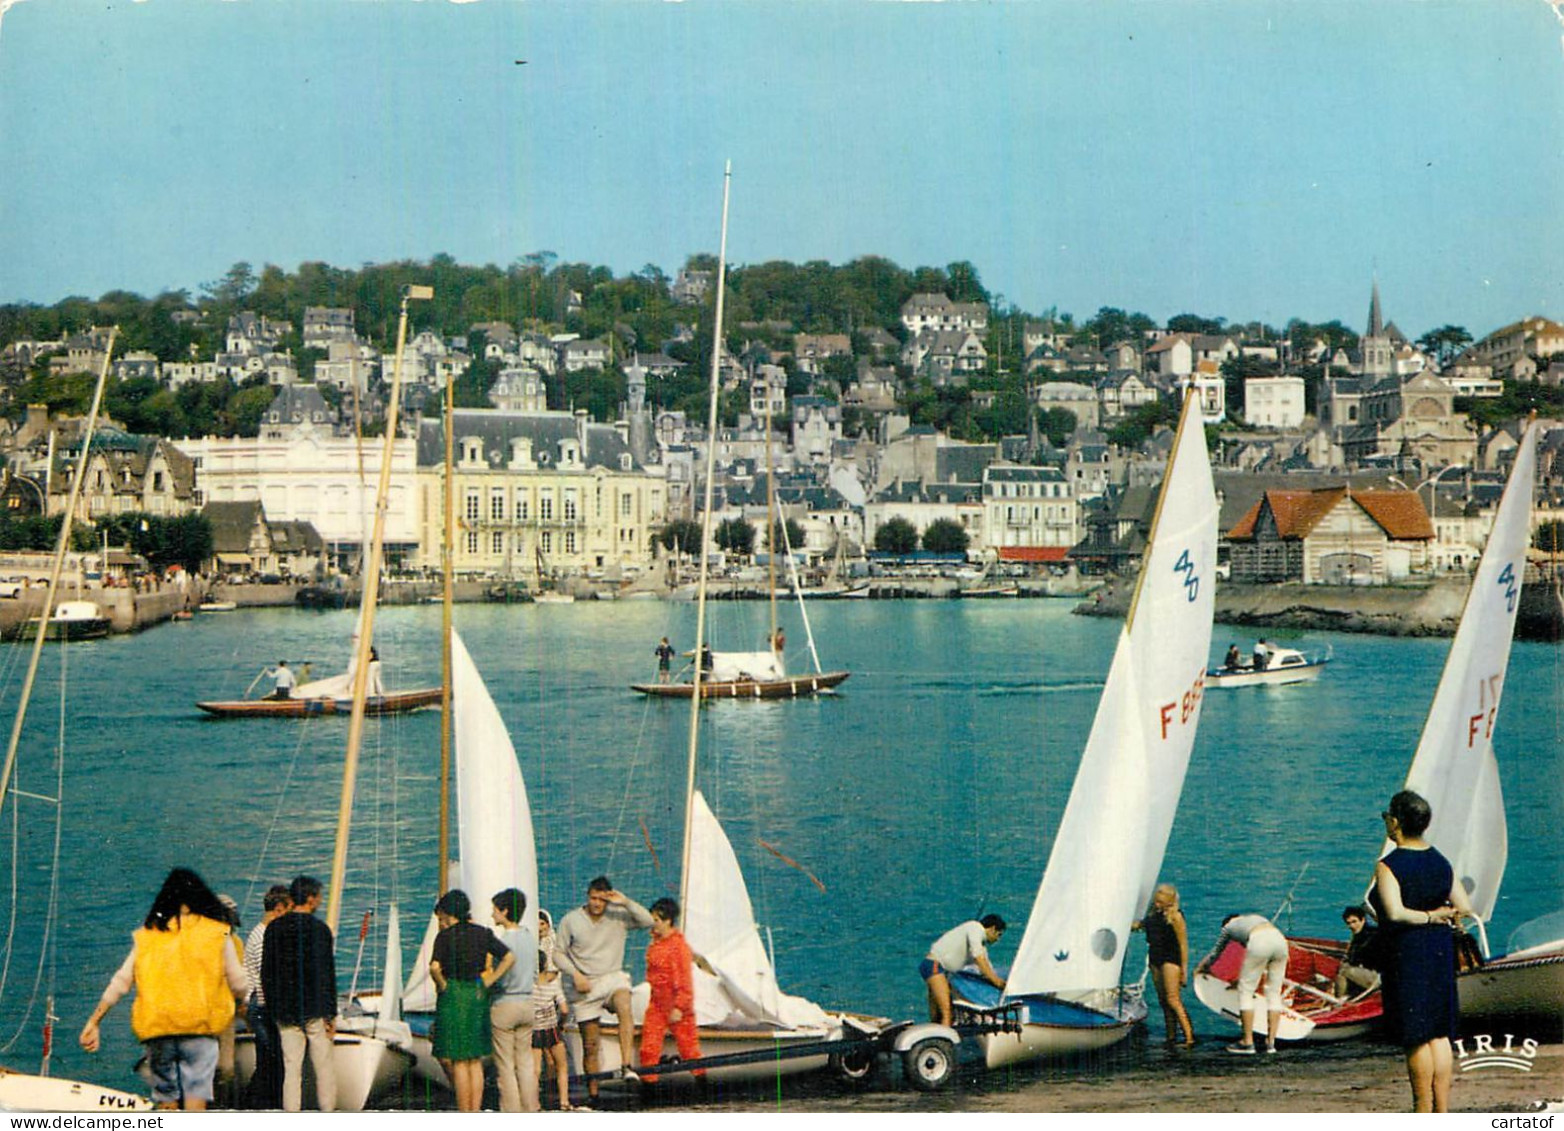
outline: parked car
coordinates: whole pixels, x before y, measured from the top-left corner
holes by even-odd
[[[25,587],[21,580],[17,579],[0,580],[0,598],[18,598]]]

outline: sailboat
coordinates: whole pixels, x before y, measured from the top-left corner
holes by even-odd
[[[97,1085],[50,1076],[54,1014],[53,996],[50,991],[45,997],[45,1021],[41,1068],[36,1074],[0,1069],[0,1111],[107,1112],[150,1110],[153,1105],[145,1097]],[[111,331],[82,438],[82,453],[72,478],[70,494],[63,516],[44,601],[37,623],[41,626],[50,622],[56,599],[80,494],[112,356],[117,327]],[[0,775],[0,806],[8,797],[15,806],[24,794],[15,787],[14,774],[22,732],[47,633],[36,628],[30,658]],[[59,843],[58,823],[62,818],[61,799],[27,795],[53,804],[56,824],[55,845]],[[43,945],[48,960],[56,936],[46,923]],[[63,731],[65,716],[62,703],[60,757],[64,756]],[[59,862],[57,849],[52,874],[58,875]],[[59,768],[57,782],[63,785],[63,763]],[[12,916],[21,916],[20,908],[13,906]]]
[[[952,976],[953,991],[975,1010],[1012,1010],[1021,1024],[977,1036],[989,1068],[1106,1047],[1124,1038],[1147,1013],[1140,985],[1121,985],[1129,930],[1148,905],[1164,855],[1201,713],[1205,665],[1211,639],[1218,514],[1197,395],[1186,397],[1153,522],[1149,544],[1086,746],[1020,946],[1001,994],[970,969]]]
[[[1533,421],[1523,436],[1404,786],[1428,799],[1434,816],[1425,838],[1447,856],[1468,893],[1480,930],[1494,910],[1507,858],[1507,830],[1493,736],[1506,674],[1526,561],[1536,460],[1537,428]],[[1463,1017],[1537,1012],[1556,1020],[1564,1009],[1564,939],[1533,944],[1458,977]],[[1382,1013],[1378,990],[1339,999],[1319,988],[1333,979],[1346,950],[1341,942],[1301,937],[1292,941],[1287,977],[1294,989],[1282,1036],[1298,1021],[1312,1022],[1311,1040],[1339,1039],[1364,1033]],[[1210,1007],[1226,1014],[1236,1006],[1224,979],[1242,955],[1241,948],[1219,960],[1211,976],[1196,979],[1196,995]],[[1386,841],[1380,855],[1394,847]]]
[[[545,564],[541,542],[536,546],[535,559],[537,589],[533,596],[533,602],[543,604],[572,604],[575,600],[574,595],[558,589],[555,583],[549,579]]]

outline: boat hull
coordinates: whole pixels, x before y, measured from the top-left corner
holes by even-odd
[[[336,1110],[348,1112],[361,1111],[396,1092],[397,1086],[413,1065],[413,1057],[408,1051],[393,1046],[384,1039],[339,1031],[334,1042],[334,1064],[337,1088]],[[255,1070],[255,1053],[253,1035],[241,1032],[235,1040],[235,1074],[240,1087],[247,1085]],[[305,1057],[303,1108],[308,1110],[316,1107],[313,1071]]]
[[[701,686],[701,698],[706,699],[782,699],[806,697],[831,691],[850,677],[850,672],[838,671],[789,677],[779,680],[742,680],[705,682]],[[660,698],[689,699],[693,693],[693,685],[689,683],[631,685],[633,690],[647,696]]]
[[[1295,1041],[1328,1042],[1364,1036],[1377,1025],[1383,1012],[1379,990],[1359,994],[1339,1002],[1328,993],[1345,953],[1345,945],[1334,940],[1292,937],[1289,941],[1287,976],[1283,994],[1284,1016],[1277,1033],[1280,1040]],[[1238,993],[1234,984],[1244,957],[1244,948],[1238,942],[1229,942],[1213,965],[1212,973],[1195,977],[1194,991],[1203,1005],[1235,1023],[1239,1023]],[[1265,1033],[1269,1022],[1263,995],[1257,1000],[1253,1022],[1254,1032]]]
[[[1260,686],[1277,686],[1317,680],[1329,661],[1322,660],[1317,662],[1285,668],[1271,668],[1256,672],[1250,669],[1229,670],[1224,668],[1208,669],[1205,688],[1238,688]]]
[[[1135,986],[1091,992],[1092,1004],[1042,995],[1007,1000],[1021,1005],[1019,1030],[980,1034],[976,1039],[987,1068],[994,1069],[1039,1060],[1058,1059],[1105,1049],[1123,1040],[1147,1015],[1146,1001]],[[951,984],[959,1005],[988,1011],[1001,1004],[999,992],[969,967],[950,976]]]
[[[111,620],[106,617],[94,617],[68,620],[52,619],[48,624],[45,636],[48,641],[66,642],[106,638],[111,632]],[[38,621],[36,617],[28,621],[22,635],[24,639],[32,639],[36,636]]]
[[[89,1112],[112,1113],[152,1110],[153,1105],[148,1098],[117,1090],[66,1079],[33,1075],[0,1070],[0,1112]]]
[[[828,1030],[771,1030],[767,1029],[735,1030],[700,1026],[698,1031],[702,1056],[706,1057],[774,1049],[776,1058],[754,1063],[715,1068],[707,1073],[712,1081],[750,1082],[817,1072],[827,1067],[830,1061],[829,1055],[788,1056],[788,1045],[808,1045],[840,1038],[843,1030],[839,1026]],[[622,1066],[617,1037],[617,1026],[604,1025],[600,1047],[601,1071],[613,1071]],[[571,1027],[563,1032],[573,1066],[582,1064],[579,1031]],[[677,1049],[671,1035],[664,1042],[663,1056],[677,1057]],[[670,1066],[659,1071],[660,1076],[675,1077],[678,1069]],[[634,1047],[639,1050],[638,1029]]]
[[[351,714],[352,698],[323,697],[304,699],[269,699],[197,702],[196,706],[211,715],[219,717],[306,717]],[[381,715],[405,712],[439,705],[443,696],[439,687],[374,696],[366,699],[365,714]]]
[[[1471,1031],[1470,1022],[1492,1018],[1525,1018],[1549,1022],[1554,1026],[1564,1025],[1564,942],[1557,951],[1529,956],[1502,956],[1488,961],[1481,967],[1459,973],[1457,983],[1463,1029]]]

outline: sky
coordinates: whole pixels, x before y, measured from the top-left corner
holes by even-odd
[[[462,263],[506,265],[535,250],[628,273],[653,262],[672,275],[691,253],[717,250],[724,162],[733,161],[729,262],[888,257],[905,267],[971,260],[989,291],[1035,314],[1053,307],[1083,318],[1108,305],[1165,319],[1183,311],[1236,321],[1341,320],[1361,332],[1376,278],[1387,316],[1412,338],[1449,322],[1480,335],[1530,313],[1564,317],[1564,19],[1544,0],[1104,0],[914,3],[860,0],[475,0],[13,0],[0,23],[0,303],[186,288],[194,295],[235,263],[360,265],[448,253]]]

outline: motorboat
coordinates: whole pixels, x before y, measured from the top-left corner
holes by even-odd
[[[1268,663],[1262,668],[1255,667],[1248,657],[1237,667],[1214,667],[1207,670],[1206,688],[1229,688],[1283,685],[1317,680],[1332,657],[1329,650],[1323,654],[1308,655],[1295,649],[1272,648]]]
[[[46,639],[57,641],[73,641],[101,638],[109,635],[111,620],[98,605],[91,601],[78,600],[61,602],[47,624]],[[40,617],[29,618],[28,624],[32,631],[36,630]]]

